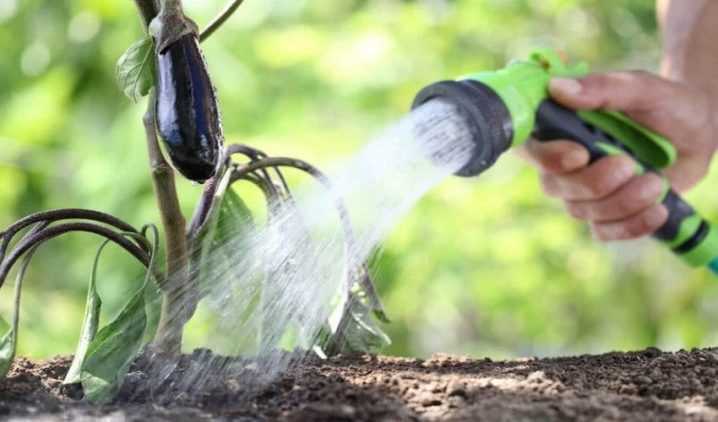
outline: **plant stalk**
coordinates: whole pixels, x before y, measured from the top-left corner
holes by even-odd
[[[194,289],[190,288],[188,247],[185,231],[186,223],[180,207],[175,182],[174,171],[164,158],[158,142],[155,118],[155,98],[153,93],[150,98],[143,122],[145,130],[151,172],[154,188],[165,236],[166,276],[161,285],[163,295],[161,315],[153,345],[161,352],[177,354],[181,352],[182,332],[184,325],[189,319],[194,308],[194,301],[190,300]],[[135,0],[146,30],[160,10],[160,0]]]
[[[200,42],[204,41],[208,38],[228,20],[234,13],[243,2],[245,0],[231,0],[219,15],[211,21],[205,29],[201,31],[200,38]]]
[[[160,351],[170,353],[179,353],[181,349],[183,327],[188,322],[196,308],[199,297],[195,280],[190,275],[189,249],[185,218],[180,209],[175,182],[174,171],[164,158],[158,142],[155,117],[155,98],[153,94],[149,101],[148,108],[143,119],[145,129],[149,159],[155,193],[165,234],[166,256],[166,276],[161,285],[163,295],[161,316],[154,344]],[[145,28],[149,29],[150,24],[157,15],[162,13],[164,26],[154,40],[161,45],[171,41],[178,31],[186,30],[189,20],[183,16],[181,0],[134,0],[142,17]],[[202,38],[206,38],[229,18],[243,1],[231,0],[231,2],[209,26]]]
[[[142,18],[143,22],[143,28],[148,28],[152,20],[158,13],[159,9],[158,5],[155,0],[135,0],[135,3]]]
[[[166,278],[160,286],[163,292],[162,309],[159,325],[154,345],[163,352],[176,353],[181,352],[182,332],[184,325],[192,315],[186,311],[194,308],[191,298],[193,289],[189,288],[189,260],[186,233],[186,222],[179,203],[173,169],[166,161],[160,149],[156,132],[154,94],[149,101],[147,111],[143,119],[146,135],[149,159],[155,194],[165,235],[166,255]]]

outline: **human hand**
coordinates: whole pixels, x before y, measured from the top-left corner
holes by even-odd
[[[718,134],[714,102],[708,95],[685,84],[667,80],[646,72],[615,72],[591,75],[580,79],[552,79],[549,89],[554,100],[571,109],[601,109],[621,111],[637,122],[669,139],[677,150],[678,160],[665,174],[677,192],[685,191],[701,180],[706,174],[718,143]],[[651,173],[636,175],[634,161],[629,156],[611,156],[603,158],[589,165],[589,152],[574,142],[560,140],[542,143],[531,139],[524,148],[529,158],[540,168],[544,191],[549,195],[563,200],[569,213],[576,218],[589,222],[596,237],[604,241],[630,239],[652,234],[666,222],[668,211],[659,202],[664,183],[658,175]]]

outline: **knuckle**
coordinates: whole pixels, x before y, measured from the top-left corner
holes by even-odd
[[[590,192],[594,197],[598,199],[606,197],[631,180],[633,176],[633,168],[634,164],[630,158],[621,156],[609,157],[596,164],[593,174],[587,175],[587,182],[590,187]]]
[[[634,200],[627,198],[623,198],[616,201],[616,204],[613,208],[613,212],[616,218],[624,218],[633,214],[640,210],[642,208],[642,204],[638,203]]]
[[[592,181],[588,181],[585,186],[592,198],[593,199],[599,199],[604,197],[610,194],[615,188],[617,184],[612,176],[608,174],[601,174],[596,178]]]
[[[635,213],[651,205],[653,201],[651,199],[642,197],[639,195],[635,195],[629,190],[617,196],[615,200],[606,204],[606,208],[614,210],[618,217],[625,217]]]

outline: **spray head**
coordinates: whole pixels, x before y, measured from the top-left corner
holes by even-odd
[[[553,51],[544,49],[535,51],[527,60],[514,61],[501,69],[467,75],[456,81],[444,81],[429,86],[420,91],[414,102],[413,108],[432,100],[437,99],[454,105],[470,127],[475,148],[471,160],[456,174],[462,176],[476,176],[492,165],[500,155],[512,146],[519,146],[528,139],[536,125],[536,113],[540,106],[548,97],[548,86],[551,76],[579,76],[587,73],[587,66],[582,63],[571,65],[565,64],[560,55]]]
[[[636,159],[636,173],[655,172],[672,164],[677,152],[668,140],[633,121],[621,113],[601,110],[585,111],[568,110],[549,98],[548,86],[552,77],[574,77],[586,74],[588,69],[585,64],[567,65],[556,52],[540,50],[531,55],[528,60],[512,62],[502,69],[471,74],[458,81],[444,81],[425,87],[416,97],[413,108],[434,100],[450,104],[463,121],[473,148],[471,159],[456,173],[461,176],[475,176],[490,167],[500,155],[512,146],[519,146],[531,136],[539,141],[548,142],[557,139],[574,141],[589,151],[591,163],[609,155],[625,154]],[[718,232],[673,190],[667,185],[660,202],[669,210],[668,221],[654,233],[654,237],[662,241],[691,266],[708,266],[718,274]]]
[[[486,85],[474,80],[463,80],[461,81],[444,81],[432,84],[421,90],[416,97],[412,106],[412,110],[434,100],[440,101],[453,105],[456,111],[465,122],[471,137],[473,148],[470,160],[455,174],[465,177],[477,176],[496,162],[499,156],[511,146],[513,135],[513,127],[509,111],[498,95]]]

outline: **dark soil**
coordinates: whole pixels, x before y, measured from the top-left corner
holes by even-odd
[[[20,420],[91,420],[166,421],[225,420],[346,421],[461,420],[473,421],[636,420],[718,420],[718,349],[670,353],[650,349],[642,352],[550,359],[529,359],[499,362],[438,355],[428,360],[406,359],[365,355],[311,361],[290,370],[274,382],[250,395],[229,380],[218,380],[209,390],[194,394],[165,394],[161,400],[142,390],[142,376],[135,366],[116,403],[95,407],[80,400],[80,389],[61,387],[61,381],[69,365],[69,358],[57,358],[41,363],[18,358],[8,378],[0,382],[0,415],[4,418]]]

